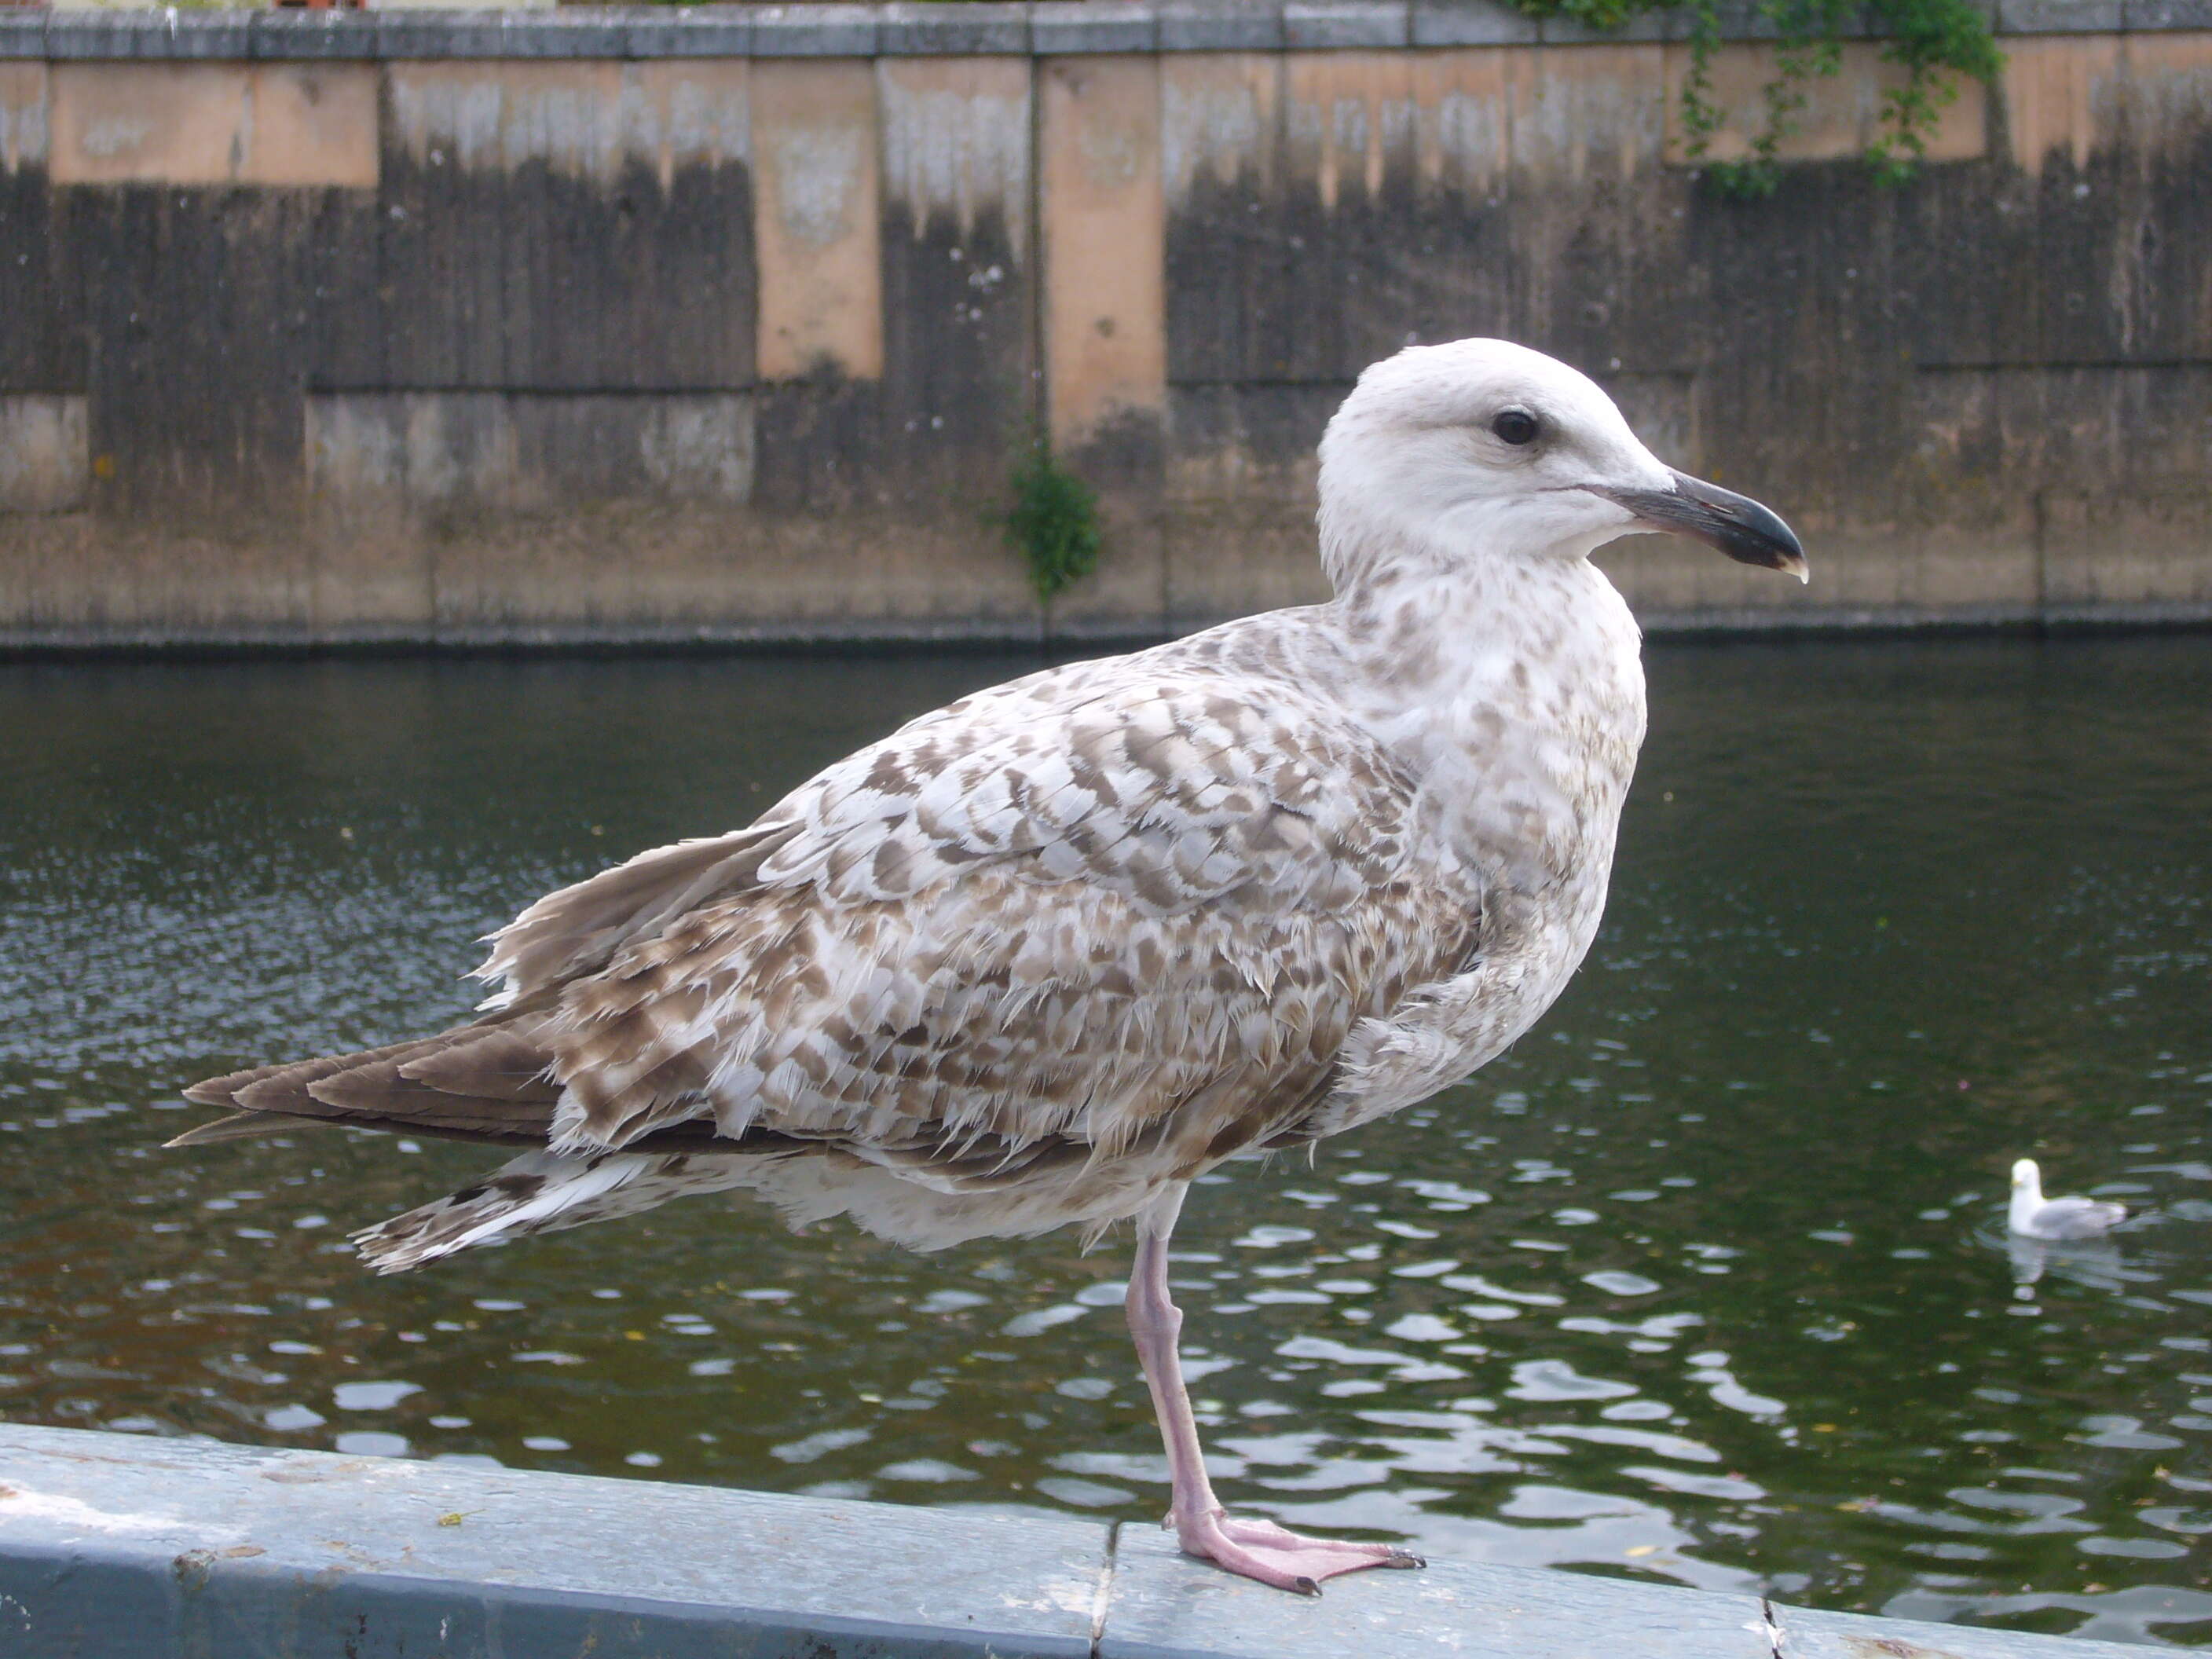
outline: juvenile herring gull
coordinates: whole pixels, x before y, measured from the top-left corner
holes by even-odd
[[[2122,1205],[2074,1196],[2047,1200],[2042,1194],[2039,1166],[2034,1160],[2021,1158],[2013,1164],[2008,1224],[2010,1233],[2031,1238],[2052,1241],[2069,1241],[2098,1237],[2125,1218],[2127,1212]]]
[[[1167,1242],[1191,1180],[1231,1157],[1310,1144],[1392,1113],[1464,1078],[1520,1036],[1556,998],[1589,946],[1605,898],[1619,814],[1646,723],[1638,626],[1589,553],[1638,530],[1687,533],[1743,562],[1806,575],[1798,541],[1766,507],[1662,465],[1590,380],[1526,348],[1481,338],[1406,350],[1364,372],[1321,443],[1319,534],[1332,600],[1243,619],[1136,653],[1038,672],[923,715],[800,786],[744,830],[657,849],[540,900],[495,934],[481,974],[499,988],[472,1023],[385,1049],[264,1067],[197,1085],[189,1097],[244,1113],[181,1136],[179,1145],[314,1120],[510,1146],[520,1154],[479,1182],[357,1235],[367,1261],[390,1273],[488,1242],[636,1212],[683,1194],[745,1188],[800,1224],[839,1215],[910,1249],[1134,1221],[1127,1317],[1163,1431],[1182,1547],[1267,1584],[1310,1593],[1333,1574],[1418,1561],[1390,1547],[1310,1539],[1224,1512],[1211,1490],[1178,1360]]]

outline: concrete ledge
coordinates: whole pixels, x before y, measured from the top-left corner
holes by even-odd
[[[1669,10],[1635,14],[1616,30],[1595,29],[1570,16],[1552,14],[1539,20],[1539,39],[1545,45],[1595,45],[1686,40],[1691,33],[1687,15]],[[1755,5],[1731,15],[1723,9],[1722,33],[1726,39],[1765,39],[1773,33],[1773,24]]]
[[[1108,1565],[1109,1529],[1081,1522],[1034,1521],[545,1474],[453,1470],[431,1464],[9,1426],[0,1431],[0,1650],[45,1659],[163,1659],[164,1655],[253,1654],[297,1659],[379,1659],[428,1654],[593,1655],[595,1659],[684,1659],[740,1653],[762,1659],[866,1654],[872,1659],[963,1659],[988,1653],[1085,1659]]]
[[[249,33],[249,53],[254,59],[320,61],[371,58],[378,56],[377,16],[355,10],[289,9],[253,12]]]
[[[1414,0],[1410,16],[1411,45],[1421,48],[1500,45],[1535,44],[1540,34],[1536,17],[1504,6],[1467,3],[1467,0]]]
[[[736,7],[685,7],[639,12],[632,15],[626,34],[628,55],[635,58],[744,58],[753,55],[754,22],[750,12]]]
[[[1370,50],[1401,48],[1409,44],[1407,6],[1390,0],[1287,0],[1282,9],[1285,43],[1291,50]]]
[[[1030,49],[1038,55],[1151,52],[1158,49],[1160,40],[1158,12],[1148,0],[1041,0],[1029,8]]]
[[[940,0],[893,0],[876,9],[877,52],[884,56],[963,55],[1019,55],[1030,51],[1030,7],[1002,0],[962,0],[962,3],[948,4]]]
[[[450,59],[1055,55],[1150,52],[1342,51],[1519,44],[1594,45],[1685,39],[1687,23],[1675,14],[1642,15],[1620,31],[1593,30],[1566,18],[1536,20],[1502,0],[1039,0],[1034,4],[986,0],[961,5],[881,0],[877,3],[603,8],[556,11],[223,11],[0,13],[0,58],[103,59],[325,58]],[[1990,0],[2001,35],[2212,30],[2212,0]],[[1725,0],[1719,11],[1725,40],[1771,40],[1775,26],[1751,0]]]
[[[2134,32],[2153,32],[2173,30],[2202,30],[2212,27],[2212,0],[2124,0],[2125,28]]]
[[[1407,1659],[1447,1650],[1465,1659],[2130,1659],[2142,1650],[2102,1643],[1770,1608],[1755,1600],[1559,1572],[1438,1561],[1419,1574],[1375,1573],[1334,1583],[1320,1602],[1271,1591],[1184,1559],[1156,1528],[874,1504],[0,1424],[0,1650],[27,1659],[154,1659],[246,1652],[281,1659],[586,1654],[599,1659],[1297,1659],[1305,1655]]]
[[[2000,0],[1999,25],[2001,32],[2016,33],[2089,33],[2120,32],[2124,23],[2123,0]]]
[[[1223,0],[1162,0],[1159,8],[1159,48],[1164,52],[1279,51],[1285,46],[1280,4],[1224,3]],[[1493,9],[1488,0],[1481,0],[1481,9]]]
[[[52,60],[171,60],[246,59],[251,56],[252,12],[174,11],[85,12],[49,16],[46,33],[46,54]]]
[[[0,60],[45,59],[47,56],[46,25],[49,14],[43,10],[0,9]]]
[[[878,20],[882,8],[859,4],[833,3],[750,9],[752,24],[753,57],[870,57],[877,53]]]
[[[1446,1652],[1460,1659],[2142,1659],[2144,1649],[2124,1644],[1793,1609],[1745,1595],[1693,1591],[1565,1571],[1434,1561],[1418,1576],[1373,1573],[1332,1582],[1320,1604],[1279,1594],[1190,1562],[1155,1528],[1123,1527],[1117,1536],[1098,1659],[1419,1659]]]

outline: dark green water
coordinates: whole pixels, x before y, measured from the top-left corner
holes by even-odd
[[[1309,1526],[1403,1535],[1439,1553],[1748,1589],[1820,1605],[2207,1646],[2212,1628],[2212,641],[2162,640],[1669,647],[1652,652],[1653,723],[1603,937],[1574,988],[1519,1049],[1429,1107],[1195,1193],[1178,1241],[1192,1365],[1227,1501]],[[1116,1309],[1125,1243],[1082,1256],[1071,1238],[913,1258],[842,1230],[793,1237],[760,1211],[708,1199],[380,1281],[357,1269],[339,1236],[462,1182],[488,1160],[466,1148],[327,1134],[164,1154],[181,1083],[245,1062],[384,1042],[461,1014],[474,939],[538,892],[647,845],[721,829],[895,720],[1029,665],[969,656],[939,659],[12,665],[0,672],[0,1413],[27,1420],[950,1504],[1157,1518],[1164,1467]],[[2148,1212],[2109,1247],[2014,1259],[2001,1232],[2004,1170],[2033,1151],[2057,1188],[2119,1194]]]

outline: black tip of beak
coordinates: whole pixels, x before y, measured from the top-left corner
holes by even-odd
[[[1802,582],[1809,580],[1809,568],[1799,539],[1780,517],[1759,501],[1674,471],[1673,490],[1598,490],[1635,514],[1639,523],[1653,530],[1687,535],[1707,543],[1737,562],[1795,574]]]

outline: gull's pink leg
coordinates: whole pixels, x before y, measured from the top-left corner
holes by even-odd
[[[1408,1569],[1424,1565],[1420,1558],[1392,1546],[1305,1538],[1263,1520],[1238,1520],[1227,1516],[1211,1488],[1176,1348],[1182,1316],[1170,1297],[1167,1242],[1181,1200],[1141,1218],[1126,1305],[1128,1322],[1154,1403],[1170,1465],[1172,1496],[1167,1523],[1176,1529],[1182,1551],[1275,1587],[1317,1596],[1322,1579],[1376,1565]]]

